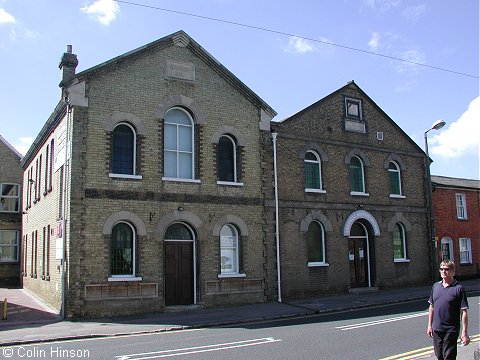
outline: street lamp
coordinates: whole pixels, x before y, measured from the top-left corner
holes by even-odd
[[[432,270],[433,280],[438,280],[437,267],[438,258],[437,246],[437,242],[435,236],[434,216],[432,198],[432,189],[431,180],[430,165],[431,163],[428,150],[428,146],[427,135],[429,131],[434,130],[438,130],[445,126],[446,122],[443,120],[438,120],[432,124],[431,128],[424,132],[425,150],[426,156],[425,161],[426,177],[427,181],[428,215],[429,239],[429,243],[432,248],[432,264],[433,268]]]

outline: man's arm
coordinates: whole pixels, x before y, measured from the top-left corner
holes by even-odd
[[[461,340],[463,345],[467,345],[470,343],[470,339],[468,335],[468,318],[467,309],[465,308],[461,310],[462,321],[462,325]]]
[[[429,337],[433,337],[432,323],[433,323],[434,308],[432,304],[430,304],[429,309],[429,313],[427,330],[427,334]]]

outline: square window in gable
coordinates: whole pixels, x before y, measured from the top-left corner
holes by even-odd
[[[362,109],[361,105],[362,105],[360,100],[349,98],[345,98],[345,113],[347,117],[352,118],[359,120],[363,119],[362,118]]]

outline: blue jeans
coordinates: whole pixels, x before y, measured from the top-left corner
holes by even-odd
[[[457,355],[457,346],[458,332],[447,332],[433,331],[433,341],[435,354],[438,360],[455,360]]]

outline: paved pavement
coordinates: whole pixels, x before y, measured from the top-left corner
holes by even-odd
[[[395,303],[419,299],[428,299],[430,286],[380,290],[375,292],[368,292],[321,297],[313,299],[292,302],[256,304],[221,308],[198,309],[189,311],[175,311],[128,317],[106,318],[92,320],[70,321],[64,320],[56,313],[23,289],[0,288],[0,301],[7,298],[7,318],[0,321],[0,346],[10,346],[31,343],[78,338],[83,338],[107,336],[116,336],[135,333],[168,331],[199,327],[210,327],[231,324],[239,324],[259,320],[275,319],[340,311]],[[468,346],[459,348],[458,360],[472,360],[474,351],[480,347],[478,339]],[[480,291],[480,280],[461,281],[468,293]],[[426,355],[421,359],[435,359],[435,357]],[[471,307],[479,304],[470,304]]]

